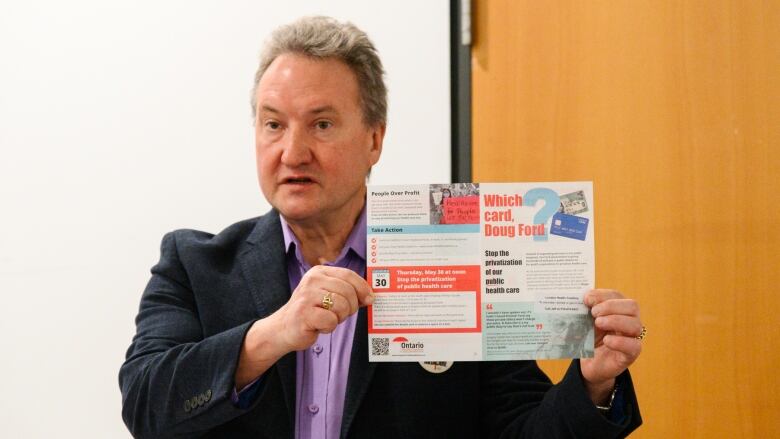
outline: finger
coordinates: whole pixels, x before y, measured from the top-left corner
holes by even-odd
[[[606,315],[618,314],[639,317],[639,305],[634,299],[610,299],[593,306],[590,313],[595,317]]]
[[[339,322],[337,315],[330,311],[323,308],[313,307],[306,314],[304,318],[305,324],[311,329],[321,333],[329,333],[336,329]]]
[[[299,294],[314,295],[321,298],[322,294],[329,292],[340,294],[349,302],[350,313],[357,312],[359,304],[355,287],[349,282],[341,278],[344,274],[339,271],[345,270],[360,278],[352,271],[337,267],[317,266],[308,271],[304,276],[296,290]],[[334,268],[338,270],[330,270]]]
[[[336,315],[339,324],[340,323],[347,319],[350,315],[354,314],[351,309],[348,300],[343,296],[337,293],[330,292],[326,290],[322,290],[320,297],[315,304],[317,308],[325,309]],[[325,308],[323,301],[328,294],[332,302],[329,308]]]
[[[641,352],[642,348],[641,342],[635,338],[616,335],[608,335],[603,339],[603,344],[610,349],[623,354],[627,366],[634,362]]]
[[[350,284],[354,288],[358,301],[361,306],[370,305],[374,301],[373,293],[370,289],[366,280],[353,271],[345,268],[328,266],[317,266],[321,267],[322,271],[325,275],[340,279]]]
[[[583,299],[583,301],[587,306],[592,307],[598,304],[607,300],[616,299],[622,299],[624,296],[620,292],[616,290],[606,289],[592,289],[587,292]]]
[[[313,294],[321,299],[323,295],[329,292],[340,297],[340,301],[345,305],[348,315],[354,314],[358,309],[359,305],[356,291],[353,286],[349,283],[337,278],[324,275],[318,275],[312,279],[310,287],[317,294]]]
[[[637,337],[641,332],[642,325],[639,318],[632,316],[620,315],[614,314],[616,315],[608,315],[597,317],[595,320],[595,327],[601,330],[631,337]]]

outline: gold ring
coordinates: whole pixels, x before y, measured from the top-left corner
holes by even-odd
[[[647,333],[647,329],[643,324],[641,332],[638,336],[634,337],[639,340],[643,340],[646,337]]]
[[[334,304],[333,298],[331,292],[326,292],[323,296],[321,302],[321,307],[325,309],[326,310],[330,310]]]

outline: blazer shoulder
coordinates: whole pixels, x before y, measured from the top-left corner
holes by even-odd
[[[236,255],[241,253],[254,236],[277,232],[281,236],[281,228],[277,211],[272,210],[265,215],[240,221],[229,226],[217,234],[191,229],[178,229],[168,233],[164,236],[161,248],[162,253],[168,253],[172,251],[180,258],[197,255],[203,257],[224,258],[230,255]]]

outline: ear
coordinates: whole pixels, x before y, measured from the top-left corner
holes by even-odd
[[[380,158],[383,146],[383,142],[386,130],[386,124],[378,124],[371,128],[371,145],[369,146],[371,165],[372,166],[376,164]]]

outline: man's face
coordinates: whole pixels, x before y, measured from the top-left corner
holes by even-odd
[[[268,201],[287,219],[294,222],[325,223],[359,211],[365,196],[365,178],[369,169],[379,160],[385,126],[369,127],[363,121],[356,76],[346,64],[335,59],[315,60],[298,54],[284,54],[275,59],[263,75],[257,87],[256,148],[258,176],[261,188]]]

